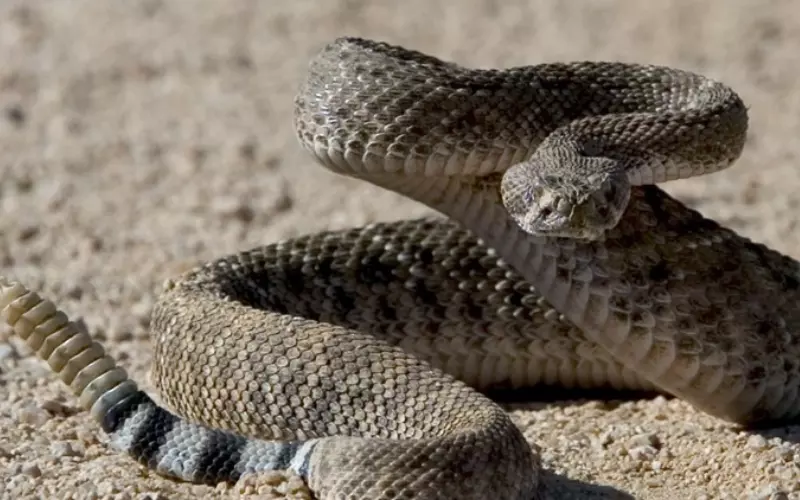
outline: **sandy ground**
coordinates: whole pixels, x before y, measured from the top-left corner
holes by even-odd
[[[0,11],[0,268],[54,299],[86,325],[146,388],[150,349],[147,328],[148,312],[163,280],[204,259],[307,232],[426,213],[424,208],[378,189],[320,171],[300,149],[291,130],[291,99],[311,54],[336,36],[350,34],[385,39],[474,66],[503,66],[556,60],[613,59],[676,65],[722,79],[738,90],[751,108],[751,134],[744,158],[729,172],[670,184],[668,190],[707,214],[757,240],[800,258],[798,243],[800,99],[797,50],[800,45],[800,10],[794,1],[534,1],[530,0],[394,1],[328,0],[312,2],[130,0],[126,2],[5,0]],[[781,428],[759,433],[738,431],[675,400],[657,399],[614,402],[530,403],[509,408],[530,441],[543,449],[546,489],[552,498],[730,499],[751,498],[800,498],[800,428]],[[9,337],[0,336],[0,498],[197,498],[233,496],[236,490],[180,484],[159,477],[106,448],[101,431],[46,368]]]

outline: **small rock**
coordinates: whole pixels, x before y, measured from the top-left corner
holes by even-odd
[[[255,216],[255,210],[245,201],[232,196],[230,197],[222,197],[215,200],[212,205],[212,210],[225,217],[235,219],[245,223],[251,222]]]
[[[267,170],[277,170],[281,165],[281,158],[277,156],[271,156],[265,160],[264,165]]]
[[[97,484],[97,492],[102,496],[109,496],[116,493],[119,493],[119,489],[110,481],[104,481]]]
[[[167,497],[158,492],[142,492],[135,498],[138,500],[167,500]]]
[[[40,477],[42,473],[41,470],[37,464],[33,462],[27,462],[22,465],[21,472],[29,477],[36,478]]]
[[[7,491],[12,491],[17,490],[23,487],[24,482],[27,481],[27,477],[20,475],[14,475],[5,482],[4,486]]]
[[[28,424],[37,427],[41,426],[51,419],[51,415],[45,410],[36,405],[31,404],[20,409],[16,414],[16,418],[19,422]]]
[[[239,147],[239,156],[244,160],[250,162],[256,159],[257,144],[253,141],[248,140],[242,143]]]
[[[781,445],[776,448],[774,452],[781,459],[785,462],[791,462],[794,458],[795,454],[792,446],[788,445]]]
[[[20,127],[25,123],[26,119],[26,115],[24,110],[21,105],[16,104],[9,106],[5,109],[5,115],[7,120],[15,126]]]
[[[645,484],[650,488],[662,488],[663,486],[663,482],[657,479],[653,478],[650,478],[645,481]]]
[[[747,441],[747,446],[750,448],[760,450],[764,449],[768,447],[768,442],[764,437],[760,435],[754,434],[749,437]]]
[[[12,359],[16,357],[16,352],[12,345],[8,343],[0,343],[0,361],[8,359]]]
[[[72,443],[68,441],[55,441],[50,446],[50,452],[52,456],[57,457],[70,457],[81,456],[81,453],[73,447]]]
[[[295,204],[294,199],[291,194],[287,188],[279,194],[272,207],[273,211],[277,213],[281,213],[289,211]]]
[[[245,475],[236,483],[234,487],[240,495],[256,495],[270,497],[276,496],[281,497],[292,495],[292,498],[301,498],[310,500],[313,496],[303,481],[297,476],[293,474],[287,474],[276,471],[270,471],[261,473]]]
[[[16,183],[16,187],[19,191],[24,193],[32,190],[34,186],[34,182],[32,178],[26,176],[21,178],[17,179]]]
[[[66,289],[65,293],[66,297],[77,300],[81,299],[84,293],[83,289],[76,285],[73,285]],[[85,323],[81,317],[76,321],[84,323],[78,327],[80,328],[85,328]]]
[[[94,484],[87,483],[79,486],[77,491],[78,495],[75,497],[88,500],[96,500],[100,498],[100,495],[98,494]]]
[[[56,400],[50,399],[44,401],[40,404],[40,408],[48,412],[52,415],[63,416],[70,416],[75,414],[79,412],[80,410],[74,407],[68,405]]]
[[[637,446],[627,450],[628,455],[635,460],[643,461],[647,460],[651,460],[658,454],[658,450],[654,447],[650,446]]]
[[[101,441],[98,436],[95,432],[89,429],[79,428],[76,432],[75,438],[85,447],[95,445],[100,443]]]
[[[630,444],[636,447],[651,447],[656,449],[656,450],[660,449],[662,445],[660,440],[656,434],[648,433],[644,433],[633,436],[630,440]]]
[[[595,437],[590,441],[592,445],[595,449],[602,450],[606,449],[613,441],[613,439],[610,431],[607,431],[600,434]]]
[[[38,226],[32,225],[27,225],[19,229],[18,237],[21,242],[25,242],[30,240],[34,238],[38,235],[40,231]]]

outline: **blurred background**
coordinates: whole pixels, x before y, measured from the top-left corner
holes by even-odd
[[[162,281],[206,259],[299,234],[423,214],[428,210],[391,193],[322,171],[298,145],[292,127],[292,100],[310,58],[326,43],[341,35],[357,35],[399,44],[469,66],[495,67],[575,60],[615,60],[670,65],[700,72],[733,86],[750,106],[751,129],[743,159],[725,173],[668,184],[666,189],[710,217],[772,247],[799,258],[800,137],[800,7],[791,0],[558,1],[532,0],[391,1],[341,0],[277,2],[193,0],[5,0],[0,3],[0,272],[18,277],[81,318],[145,387],[150,353],[146,320]],[[514,412],[530,440],[543,445],[554,482],[598,498],[675,498],[678,493],[693,498],[738,498],[798,489],[798,476],[765,467],[775,461],[800,462],[800,448],[784,440],[747,449],[747,438],[677,402],[656,400],[601,411],[590,405]],[[210,492],[149,477],[145,486],[135,466],[98,445],[99,432],[82,412],[25,422],[26,408],[47,398],[75,405],[65,390],[9,338],[0,336],[0,480],[0,487],[23,495],[92,491],[92,469],[101,465],[114,480],[109,494],[154,490],[175,498]],[[644,465],[609,445],[581,457],[576,451],[593,431],[563,441],[564,430],[548,424],[595,419],[594,429],[616,425],[632,436],[658,426],[661,441],[673,443]],[[22,467],[52,455],[49,441],[70,441],[81,450],[72,461],[59,458],[40,475],[23,473]],[[610,484],[610,490],[582,490],[584,484]],[[652,424],[653,413],[667,415]],[[562,478],[578,478],[577,486]]]

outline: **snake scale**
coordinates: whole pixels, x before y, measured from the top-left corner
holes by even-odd
[[[340,38],[327,46],[313,59],[295,102],[295,129],[302,145],[326,168],[399,192],[448,216],[370,225],[362,228],[309,235],[218,259],[167,283],[151,317],[154,346],[153,378],[169,411],[155,404],[84,331],[48,300],[0,275],[0,311],[7,322],[68,384],[118,448],[164,476],[211,484],[273,469],[294,469],[320,499],[531,499],[539,494],[540,461],[505,412],[477,389],[540,386],[654,388],[687,400],[704,412],[744,425],[770,425],[795,419],[800,412],[800,270],[797,262],[703,217],[651,184],[725,169],[741,155],[747,128],[747,109],[732,89],[702,76],[666,67],[600,62],[555,63],[498,70],[469,69],[396,46],[355,38]]]

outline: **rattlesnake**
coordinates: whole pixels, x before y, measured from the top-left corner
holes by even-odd
[[[301,142],[328,169],[398,191],[455,219],[419,219],[311,235],[219,259],[168,282],[151,318],[155,349],[153,378],[172,413],[157,406],[93,340],[47,300],[0,275],[0,310],[8,323],[70,385],[110,437],[111,444],[162,474],[194,482],[234,481],[247,474],[276,469],[294,469],[322,499],[528,499],[537,496],[540,461],[502,408],[474,389],[547,385],[658,389],[677,396],[714,415],[743,424],[773,423],[797,418],[800,374],[800,271],[797,262],[716,224],[649,184],[725,168],[738,158],[744,144],[748,115],[740,98],[724,85],[685,71],[653,66],[613,63],[547,64],[503,70],[470,70],[417,52],[356,38],[341,38],[326,47],[313,61],[296,101],[295,125]]]

